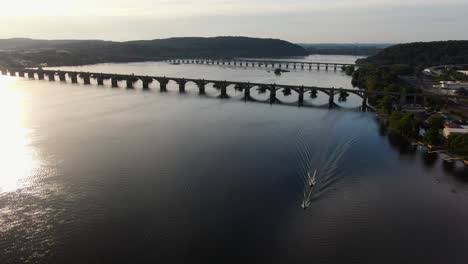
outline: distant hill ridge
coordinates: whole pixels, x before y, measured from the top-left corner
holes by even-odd
[[[272,57],[295,56],[303,56],[308,54],[306,50],[300,46],[283,40],[275,39],[266,39],[242,37],[216,37],[210,38],[190,37],[175,38],[148,40],[143,40],[120,42],[96,40],[45,40],[23,39],[10,39],[0,40],[0,49],[10,55],[10,60],[21,59],[23,63],[34,65],[45,63],[58,66],[65,65],[75,65],[106,62],[140,61],[171,58],[223,58],[246,57]]]
[[[363,44],[355,43],[357,44],[335,43],[325,43],[321,44],[298,44],[303,47],[312,55],[343,55],[366,56],[373,55],[394,44]]]
[[[468,64],[468,40],[464,40],[462,41],[447,41],[425,42],[419,42],[395,45],[387,48],[375,55],[358,61],[358,63],[363,63],[381,65],[406,64],[415,67],[424,67],[455,64]]]

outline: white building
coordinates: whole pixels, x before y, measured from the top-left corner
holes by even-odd
[[[445,138],[447,138],[452,134],[468,134],[468,126],[464,125],[461,125],[453,123],[446,123],[444,126],[443,134]]]
[[[441,83],[440,87],[443,89],[453,90],[457,90],[462,88],[467,89],[468,89],[468,83],[462,82],[444,81],[439,82]]]
[[[443,133],[444,137],[447,138],[452,134],[468,134],[468,128],[444,128]]]

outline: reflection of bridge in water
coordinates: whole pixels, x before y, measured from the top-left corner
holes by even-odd
[[[299,107],[304,105],[304,97],[308,92],[313,98],[319,91],[329,97],[328,104],[329,109],[335,106],[335,96],[347,97],[350,93],[362,98],[361,110],[366,111],[368,107],[368,98],[374,96],[382,96],[387,95],[399,98],[401,103],[404,103],[409,96],[415,98],[422,97],[425,99],[428,97],[441,97],[440,95],[430,94],[410,94],[391,92],[372,92],[363,90],[355,89],[332,88],[308,86],[256,83],[233,81],[194,79],[170,77],[148,76],[121,74],[97,73],[54,70],[32,69],[0,69],[3,75],[26,77],[33,79],[45,80],[46,75],[48,80],[55,81],[57,76],[61,82],[66,82],[68,77],[72,83],[77,83],[80,77],[85,85],[91,85],[91,79],[95,79],[99,86],[104,85],[104,80],[111,80],[111,87],[119,87],[119,81],[125,81],[127,89],[133,89],[137,81],[141,81],[143,90],[150,90],[150,84],[154,81],[158,81],[161,92],[166,92],[169,82],[174,82],[178,87],[180,93],[185,93],[187,83],[194,83],[198,88],[200,94],[205,94],[206,85],[211,85],[220,91],[219,98],[229,98],[227,91],[231,89],[242,92],[244,100],[251,101],[257,101],[251,95],[252,89],[256,89],[261,93],[269,93],[268,101],[272,104],[275,103],[280,103],[277,97],[277,92],[282,91],[285,96],[291,95],[294,91],[297,95],[298,103]],[[449,95],[442,98],[461,98],[468,99],[468,96],[453,96]]]
[[[312,62],[292,61],[268,60],[238,59],[229,60],[201,59],[173,59],[171,60],[164,60],[169,63],[184,64],[192,64],[211,65],[247,67],[270,68],[274,69],[278,68],[280,69],[284,68],[289,69],[298,69],[305,70],[305,69],[312,70],[314,67],[318,70],[324,68],[325,70],[334,69],[336,72],[338,69],[343,70],[348,66],[355,67],[360,67],[356,64],[345,63],[329,62]]]

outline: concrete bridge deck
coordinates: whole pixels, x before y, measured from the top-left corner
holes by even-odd
[[[372,96],[378,96],[389,95],[397,98],[403,103],[409,97],[421,97],[425,98],[432,97],[441,97],[441,95],[416,93],[408,94],[392,92],[373,92],[356,89],[347,89],[331,87],[306,86],[277,84],[273,83],[262,83],[235,81],[200,79],[159,76],[152,76],[121,74],[101,73],[71,71],[32,69],[6,69],[1,69],[3,75],[26,77],[33,79],[45,80],[46,75],[49,81],[55,81],[57,76],[60,81],[65,82],[69,78],[72,83],[77,83],[80,77],[85,85],[91,85],[91,79],[97,80],[97,85],[104,85],[104,80],[111,80],[112,87],[119,87],[119,81],[125,81],[127,89],[133,89],[136,82],[141,80],[143,89],[149,89],[149,85],[154,81],[159,82],[160,91],[163,92],[167,91],[167,86],[169,82],[173,82],[178,85],[180,93],[184,93],[186,84],[190,82],[195,84],[198,88],[200,94],[204,94],[206,86],[210,84],[221,92],[220,98],[228,98],[227,89],[233,89],[244,92],[244,96],[245,100],[254,100],[250,95],[252,89],[257,89],[262,92],[268,92],[270,104],[278,102],[276,95],[278,91],[282,90],[285,95],[289,95],[294,91],[298,97],[298,105],[302,106],[304,102],[304,94],[309,93],[313,96],[319,92],[323,93],[329,97],[329,108],[335,107],[335,96],[338,95],[345,97],[352,93],[362,98],[362,110],[367,110],[368,106],[368,98]],[[468,99],[468,96],[462,96],[448,95],[441,98]]]
[[[313,62],[297,61],[289,60],[291,61],[282,60],[242,59],[234,59],[230,60],[218,59],[172,59],[170,60],[164,60],[164,62],[182,64],[192,64],[215,65],[234,66],[247,67],[282,68],[291,69],[312,70],[312,68],[322,69],[323,68],[327,70],[330,68],[334,69],[335,71],[339,69],[342,70],[346,67],[358,67],[361,65],[355,64],[346,63],[330,62]]]

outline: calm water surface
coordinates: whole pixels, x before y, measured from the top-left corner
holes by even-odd
[[[462,165],[444,166],[440,156],[431,156],[420,150],[410,151],[390,140],[375,121],[373,114],[349,110],[331,110],[244,102],[235,96],[228,100],[216,99],[216,89],[210,89],[208,96],[199,96],[194,86],[183,96],[172,83],[168,93],[160,94],[156,84],[151,91],[116,89],[105,87],[64,84],[13,78],[1,76],[0,81],[0,112],[2,123],[0,134],[0,263],[190,263],[199,261],[229,263],[466,263],[468,259],[468,176]],[[349,87],[349,78],[340,72],[297,71],[277,77],[263,70],[187,65],[176,66],[159,63],[137,63],[133,64],[106,64],[72,68],[81,70],[220,79]],[[307,211],[300,208],[305,189],[304,176],[315,169],[319,171],[316,188],[310,197],[311,203]],[[351,98],[342,106],[350,108],[360,104]],[[320,105],[320,97],[309,102]]]

